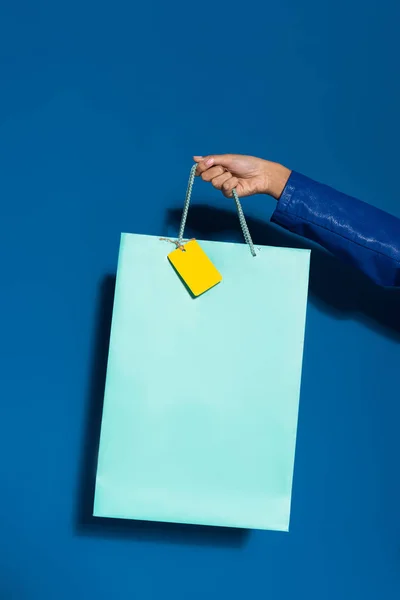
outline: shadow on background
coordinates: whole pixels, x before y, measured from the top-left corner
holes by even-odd
[[[93,506],[97,460],[99,443],[109,343],[115,286],[115,276],[107,275],[101,285],[97,310],[92,362],[87,401],[87,414],[82,447],[81,469],[78,490],[76,518],[76,530],[78,535],[108,538],[118,538],[148,541],[220,546],[239,547],[244,544],[249,532],[241,529],[198,526],[117,519],[99,518],[93,516]]]
[[[381,288],[375,284],[361,272],[337,259],[323,249],[267,222],[249,217],[246,218],[254,244],[298,248],[312,248],[310,272],[309,299],[314,305],[338,319],[356,319],[371,328],[392,339],[400,341],[400,290]],[[206,240],[221,239],[221,233],[227,239],[231,233],[232,239],[243,241],[237,214],[233,211],[216,208],[203,204],[191,207],[185,232],[186,237],[201,237]],[[178,229],[183,209],[170,209],[167,215],[167,225]]]

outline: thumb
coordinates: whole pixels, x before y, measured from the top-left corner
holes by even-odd
[[[232,167],[234,158],[232,154],[225,154],[223,155],[210,155],[202,157],[197,156],[193,157],[195,162],[199,163],[200,162],[204,163],[207,168],[215,165],[217,166],[221,166],[229,170]]]

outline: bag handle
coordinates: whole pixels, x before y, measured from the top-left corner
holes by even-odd
[[[191,169],[181,221],[180,226],[178,240],[179,247],[181,244],[182,246],[184,233],[188,212],[194,183],[196,175],[197,163]],[[255,257],[256,253],[243,211],[236,189],[232,189],[232,193],[235,201],[239,219],[244,238],[250,249],[251,254]]]

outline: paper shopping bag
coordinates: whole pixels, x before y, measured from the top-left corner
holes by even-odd
[[[254,257],[246,244],[200,241],[200,245],[222,276],[219,284],[197,298],[189,293],[168,260],[169,244],[158,237],[125,234],[121,237],[95,493],[94,516],[287,531],[289,526],[308,284],[309,251],[304,250],[259,246]]]

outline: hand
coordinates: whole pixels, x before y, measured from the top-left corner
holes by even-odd
[[[290,175],[290,170],[276,163],[250,156],[230,154],[223,155],[212,155],[205,157],[195,156],[194,160],[198,165],[196,175],[201,176],[204,181],[211,182],[216,189],[220,190],[228,197],[232,197],[232,191],[235,187],[239,197],[243,197],[258,194],[267,194],[279,199]]]

